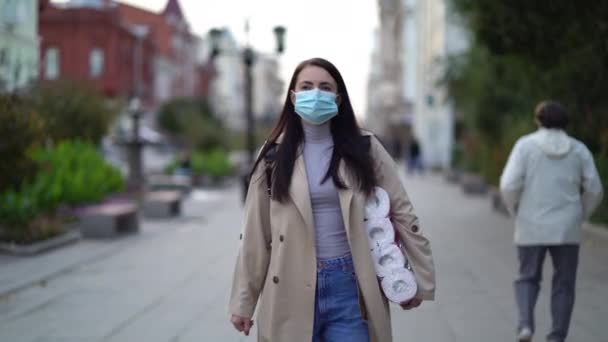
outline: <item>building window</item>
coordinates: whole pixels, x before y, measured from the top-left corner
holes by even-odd
[[[2,15],[0,19],[1,23],[10,30],[12,30],[21,22],[23,13],[21,4],[20,4],[19,0],[6,0],[4,3],[3,8],[0,8],[0,12]]]
[[[45,68],[45,79],[50,80],[57,79],[60,73],[60,69],[59,65],[60,61],[59,49],[55,47],[51,47],[46,50],[44,58]]]
[[[91,50],[89,63],[90,71],[90,77],[97,78],[102,75],[104,67],[104,53],[102,49],[98,48],[93,48],[95,49]]]

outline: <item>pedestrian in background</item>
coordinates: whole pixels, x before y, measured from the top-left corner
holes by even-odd
[[[400,305],[405,309],[415,308],[424,300],[433,300],[435,284],[433,261],[429,243],[422,233],[411,203],[401,182],[393,160],[377,139],[359,128],[342,76],[333,64],[323,59],[317,58],[301,62],[292,76],[282,113],[253,167],[245,208],[245,222],[235,269],[229,308],[232,323],[236,329],[248,335],[253,323],[252,317],[259,300],[257,315],[258,341],[323,342],[392,342],[389,306],[377,279],[364,226],[365,199],[378,185],[389,193],[393,222],[397,234],[403,243],[410,263],[416,275],[418,292],[415,298]],[[267,154],[274,155],[272,164],[267,164]]]
[[[514,284],[516,301],[519,315],[518,332],[518,341],[530,341],[535,330],[534,309],[539,293],[544,258],[547,252],[551,256],[554,270],[552,282],[551,308],[552,328],[547,337],[548,341],[561,342],[566,340],[575,298],[575,286],[582,222],[589,218],[602,199],[603,190],[592,155],[583,143],[567,135],[565,129],[568,123],[568,114],[565,107],[555,101],[544,101],[537,105],[534,113],[539,130],[519,139],[512,150],[500,180],[500,189],[508,210],[515,218],[515,240],[519,261],[519,275]]]
[[[417,139],[413,136],[408,147],[408,154],[406,158],[407,162],[407,168],[409,174],[414,174],[418,172],[423,175],[424,169],[422,161],[421,149]]]

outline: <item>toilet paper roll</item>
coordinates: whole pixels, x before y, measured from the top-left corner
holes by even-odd
[[[398,304],[406,302],[414,298],[417,292],[417,285],[413,273],[405,268],[402,268],[383,278],[381,282],[381,286],[386,297],[391,301]]]
[[[395,233],[394,228],[390,219],[385,217],[386,218],[378,218],[369,220],[365,222],[367,235],[369,242],[370,250],[380,246],[389,244],[395,242]]]
[[[377,246],[372,250],[372,254],[377,276],[384,277],[392,274],[395,270],[404,269],[405,267],[405,258],[402,252],[398,246],[393,243]]]
[[[367,197],[365,205],[365,218],[369,220],[371,219],[388,217],[390,210],[390,199],[388,193],[383,189],[379,187],[375,187],[374,192]]]

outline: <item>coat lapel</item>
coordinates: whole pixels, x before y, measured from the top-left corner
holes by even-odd
[[[304,220],[306,226],[314,229],[314,223],[311,205],[308,181],[305,168],[303,154],[300,153],[295,162],[292,177],[290,189],[290,195],[294,203]]]

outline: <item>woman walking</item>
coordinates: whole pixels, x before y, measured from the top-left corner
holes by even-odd
[[[418,220],[397,172],[394,162],[376,138],[360,129],[356,121],[344,81],[336,67],[324,59],[316,58],[302,62],[295,70],[291,80],[282,113],[253,167],[245,208],[245,219],[230,298],[231,322],[237,330],[248,334],[253,324],[252,317],[257,305],[258,341],[317,342],[358,341],[389,342],[392,338],[388,301],[378,283],[364,226],[364,206],[366,198],[377,185],[386,190],[390,196],[391,219],[416,276],[418,291],[415,298],[401,305],[405,310],[419,306],[422,300],[433,300],[435,287],[434,268],[429,242],[422,234]]]

